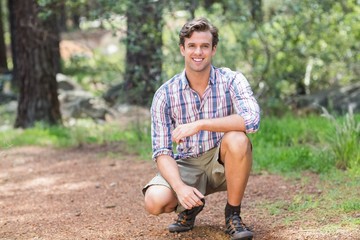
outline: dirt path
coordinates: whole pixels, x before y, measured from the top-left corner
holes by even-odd
[[[167,214],[156,217],[147,215],[143,208],[143,197],[141,193],[141,188],[153,175],[156,171],[152,162],[139,161],[136,156],[124,155],[110,155],[106,152],[120,150],[113,146],[103,147],[96,146],[65,150],[59,150],[36,147],[26,147],[4,150],[0,151],[0,239],[154,239],[158,240],[173,239],[215,239],[224,240],[229,238],[223,233],[223,211],[226,200],[225,193],[219,193],[207,196],[207,203],[203,211],[197,218],[196,226],[191,232],[180,234],[169,234],[166,227],[175,218],[175,214]],[[243,205],[243,217],[246,223],[252,227],[256,235],[255,239],[355,239],[359,232],[343,233],[334,233],[333,238],[328,236],[316,235],[316,230],[303,230],[299,227],[274,226],[274,217],[262,208],[255,208],[260,202],[282,199],[289,199],[300,190],[307,192],[316,191],[311,186],[304,188],[299,184],[287,181],[276,175],[253,175],[250,179]]]

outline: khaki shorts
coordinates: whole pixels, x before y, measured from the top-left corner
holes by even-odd
[[[209,194],[221,191],[226,191],[226,182],[224,170],[224,166],[219,161],[220,143],[219,146],[212,149],[200,156],[196,158],[182,159],[177,160],[178,168],[179,166],[180,175],[184,183],[188,185],[196,188],[204,195],[209,195]],[[143,194],[145,194],[147,188],[153,185],[162,185],[172,189],[168,182],[158,173],[143,189]],[[184,210],[179,208],[180,206],[179,204],[177,212]]]

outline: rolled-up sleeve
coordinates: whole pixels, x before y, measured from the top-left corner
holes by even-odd
[[[155,162],[158,156],[163,155],[168,155],[174,158],[174,154],[172,150],[172,142],[171,137],[172,123],[166,95],[166,88],[162,87],[155,94],[153,100],[151,108],[151,120],[152,147],[153,153],[152,158]]]
[[[236,113],[240,115],[244,120],[246,129],[246,133],[251,133],[255,132],[259,129],[260,123],[260,108],[254,96],[250,85],[248,81],[243,74],[237,73],[232,80],[229,87],[230,92],[233,103]]]

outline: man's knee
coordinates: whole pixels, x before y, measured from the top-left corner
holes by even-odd
[[[238,151],[240,150],[251,151],[251,144],[250,140],[247,135],[243,132],[236,131],[226,132],[222,140],[222,147],[226,149],[228,151]]]
[[[157,198],[153,198],[150,196],[145,195],[145,209],[148,213],[153,215],[157,215],[161,214],[163,210],[161,205],[160,205],[156,199]]]
[[[147,190],[145,194],[145,208],[147,212],[153,215],[158,215],[162,213],[166,213],[170,212],[174,210],[177,204],[177,200],[176,199],[173,195],[172,191],[166,187],[162,186],[152,186],[147,189]]]

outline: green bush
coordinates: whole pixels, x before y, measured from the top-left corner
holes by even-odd
[[[317,116],[297,117],[290,114],[280,118],[271,117],[262,119],[261,126],[259,132],[255,134],[249,135],[253,143],[254,149],[254,171],[284,172],[295,172],[307,170],[319,173],[325,173],[335,167],[343,169],[347,168],[356,173],[360,171],[359,154],[358,142],[360,142],[359,125],[355,115],[349,113],[344,117],[340,117],[336,118],[330,115],[330,119]]]
[[[288,172],[296,172],[308,170],[319,173],[328,171],[334,165],[333,158],[328,152],[325,139],[326,133],[330,125],[326,120],[318,116],[298,117],[291,115],[287,115],[280,118],[271,117],[262,119],[260,130],[255,134],[249,135],[253,143],[254,149],[254,171],[265,171],[281,173]]]
[[[334,155],[337,168],[345,170],[349,168],[355,170],[360,168],[360,150],[359,146],[360,140],[360,122],[356,120],[351,108],[350,108],[348,112],[343,119],[337,119],[333,116],[323,107],[323,116],[331,121],[331,131],[328,132],[327,138],[330,145],[330,148]]]

